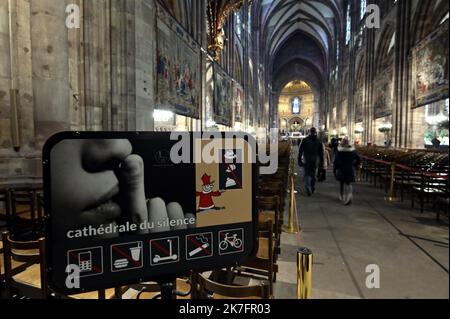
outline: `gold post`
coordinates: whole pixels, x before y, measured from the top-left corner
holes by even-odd
[[[358,182],[362,182],[363,178],[362,180],[362,171],[363,165],[361,164],[358,168],[358,178],[357,180]]]
[[[289,175],[289,180],[290,184],[289,191],[290,196],[289,217],[289,222],[288,226],[283,227],[283,228],[286,233],[293,234],[297,234],[298,232],[295,227],[295,199],[295,193],[296,195],[295,186],[295,166],[294,151],[292,146],[291,148],[290,160]]]
[[[388,202],[394,202],[398,201],[398,198],[396,197],[395,190],[395,180],[396,168],[396,164],[394,161],[391,166],[391,172],[390,185],[390,189],[389,196],[384,199]]]
[[[312,293],[312,274],[313,258],[313,254],[311,250],[307,248],[299,248],[297,256],[297,299],[311,299]]]

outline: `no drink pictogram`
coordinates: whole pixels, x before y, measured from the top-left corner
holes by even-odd
[[[111,248],[111,268],[112,272],[117,272],[129,270],[143,268],[143,242],[130,242],[128,243],[112,245]]]

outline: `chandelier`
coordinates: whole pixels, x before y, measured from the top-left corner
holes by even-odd
[[[225,43],[225,36],[224,27],[226,23],[228,18],[231,14],[240,10],[244,4],[244,0],[208,0],[207,13],[209,30],[208,49],[212,54],[214,59],[217,61],[220,57],[220,53],[223,51]],[[250,6],[253,0],[248,0],[248,3]]]

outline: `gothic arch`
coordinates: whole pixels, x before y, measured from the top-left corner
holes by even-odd
[[[159,1],[162,5],[164,7],[172,14],[174,18],[188,30],[189,30],[189,26],[186,22],[190,19],[187,19],[187,5],[186,1],[182,0],[159,0]]]
[[[376,54],[375,63],[375,76],[379,74],[383,70],[394,63],[394,52],[395,45],[391,52],[389,51],[391,42],[395,34],[395,29],[393,25],[389,23],[385,27],[380,38]]]
[[[439,4],[437,0],[424,0],[419,2],[413,20],[412,32],[413,36],[413,40],[412,45],[414,46],[417,44],[438,27],[442,20],[449,11],[449,4],[448,0],[439,0]]]

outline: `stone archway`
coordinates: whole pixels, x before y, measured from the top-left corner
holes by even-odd
[[[318,98],[316,95],[317,91],[306,82],[301,80],[296,80],[288,83],[281,89],[273,105],[276,106],[276,115],[278,119],[277,122],[281,131],[286,130],[290,132],[294,131],[298,132],[302,130],[307,131],[307,126],[311,126],[315,125],[314,120],[316,117],[318,106]],[[300,100],[300,106],[298,105],[298,100]],[[293,101],[297,101],[295,106]]]

